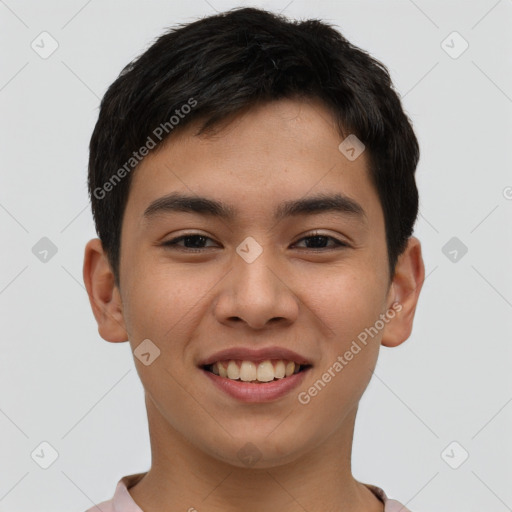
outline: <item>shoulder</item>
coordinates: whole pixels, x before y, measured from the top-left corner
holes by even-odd
[[[91,508],[88,509],[84,512],[115,512],[114,508],[113,507],[113,500],[108,500],[95,505]]]
[[[143,512],[136,504],[127,490],[137,483],[146,474],[145,472],[124,476],[118,482],[112,499],[104,501],[88,509],[84,512]]]
[[[363,484],[367,487],[385,504],[384,512],[413,512],[406,508],[403,504],[396,500],[388,498],[386,494],[383,489],[377,486],[369,484]]]

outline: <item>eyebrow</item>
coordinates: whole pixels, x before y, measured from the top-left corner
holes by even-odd
[[[363,221],[367,219],[366,213],[362,206],[353,199],[340,193],[334,194],[323,194],[282,202],[276,209],[274,213],[274,219],[278,221],[288,217],[317,214],[328,212],[346,215]],[[201,215],[220,218],[226,220],[231,220],[237,215],[237,209],[230,205],[205,197],[190,195],[175,192],[154,200],[145,210],[142,217],[148,221],[157,215],[178,212],[196,213]]]

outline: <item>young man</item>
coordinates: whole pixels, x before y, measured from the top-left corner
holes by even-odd
[[[166,33],[124,70],[105,94],[90,146],[89,189],[99,239],[90,240],[85,249],[84,279],[101,337],[110,342],[129,341],[145,392],[152,451],[151,469],[119,480],[113,499],[89,510],[125,512],[195,511],[368,512],[408,510],[375,486],[358,482],[351,474],[351,450],[358,403],[372,376],[380,346],[394,347],[408,339],[424,275],[420,244],[411,234],[419,206],[414,174],[419,156],[418,143],[384,66],[345,40],[334,28],[315,20],[292,22],[264,11],[246,7],[206,18]]]

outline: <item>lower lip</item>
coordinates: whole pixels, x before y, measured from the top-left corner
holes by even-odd
[[[252,383],[224,378],[206,370],[202,370],[211,381],[222,391],[234,398],[244,402],[266,402],[276,400],[284,396],[290,392],[300,384],[311,367],[309,367],[301,371],[288,377],[266,383]]]

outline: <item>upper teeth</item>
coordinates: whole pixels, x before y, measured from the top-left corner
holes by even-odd
[[[300,366],[293,361],[277,360],[273,361],[267,360],[257,363],[250,361],[245,361],[230,360],[228,361],[221,361],[217,362],[212,365],[212,372],[217,375],[234,380],[240,380],[248,382],[252,381],[267,382],[271,381],[275,378],[280,379],[291,375],[299,371]]]

